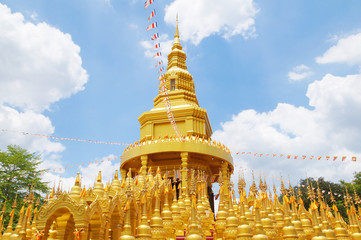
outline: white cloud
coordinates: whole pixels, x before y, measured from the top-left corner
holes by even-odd
[[[18,107],[24,110],[33,110],[39,112],[49,108],[51,104],[62,99],[70,96],[84,89],[84,84],[88,81],[88,76],[86,72],[82,67],[82,61],[79,55],[80,49],[72,40],[70,34],[65,34],[44,22],[36,24],[24,21],[24,16],[20,13],[11,13],[11,11],[7,6],[0,4],[0,80],[0,104],[6,103],[14,107]]]
[[[361,74],[351,75],[342,77],[327,74],[320,80],[309,84],[307,94],[310,106],[315,107],[312,111],[303,107],[296,107],[290,104],[281,103],[272,111],[259,113],[254,110],[246,110],[233,117],[231,121],[222,123],[222,129],[215,132],[213,137],[228,145],[234,152],[241,151],[264,154],[262,157],[244,154],[235,157],[235,165],[238,173],[241,166],[278,177],[281,171],[284,176],[290,174],[292,182],[307,176],[316,177],[324,176],[328,180],[351,180],[354,171],[361,171],[361,166],[351,161],[351,156],[357,156],[359,161],[361,160],[361,128],[360,124],[361,114]],[[299,155],[298,159],[280,158],[279,154]],[[324,156],[338,156],[338,160],[334,162],[330,159],[327,163]],[[266,153],[278,154],[278,157],[265,156]],[[347,160],[342,163],[341,156],[347,156]],[[303,155],[307,155],[307,160],[299,159]],[[309,160],[310,154],[315,156],[314,160]],[[317,156],[323,156],[322,160],[318,161]]]
[[[206,0],[199,0],[195,1],[191,0],[175,0],[165,7],[165,15],[164,20],[169,24],[175,25],[176,15],[179,14],[179,24],[182,40],[189,41],[196,45],[200,43],[205,38],[215,34],[221,35],[227,39],[232,36],[240,34],[245,38],[252,36],[255,36],[255,16],[259,10],[255,6],[253,0],[234,0],[228,1]]]
[[[160,57],[155,57],[154,63],[154,67],[161,59],[163,62],[165,68],[167,65],[167,61],[168,61],[167,57],[170,52],[173,45],[173,40],[169,40],[169,36],[167,34],[164,34],[160,35],[159,40],[158,42],[152,41],[142,41],[140,42],[141,46],[145,49],[145,57],[149,58],[153,58],[153,57],[157,52],[161,52],[162,56]],[[153,49],[153,47],[159,42],[160,44],[160,48],[158,49]]]
[[[30,16],[30,18],[34,21],[38,21],[38,14],[36,12],[32,12]]]
[[[129,26],[130,28],[135,30],[138,29],[138,25],[134,23],[133,23],[129,24]]]
[[[285,103],[279,103],[275,109],[269,112],[258,113],[254,110],[246,110],[241,112],[229,121],[222,124],[222,129],[215,132],[213,137],[222,141],[235,151],[258,153],[263,153],[263,157],[246,154],[236,155],[235,164],[237,172],[244,167],[278,177],[281,171],[285,175],[290,174],[291,182],[296,181],[307,176],[314,177],[322,176],[329,180],[351,180],[355,171],[361,171],[361,166],[357,163],[351,161],[352,156],[356,156],[358,161],[361,161],[361,143],[360,139],[361,133],[361,73],[343,76],[336,76],[328,73],[320,80],[309,83],[306,95],[309,99],[310,109],[295,106]],[[322,56],[317,58],[318,63],[342,63],[361,64],[361,33],[341,39]],[[300,65],[293,70],[298,71],[309,71],[308,66]],[[292,155],[292,159],[280,158],[279,154]],[[279,157],[265,156],[266,153],[276,154]],[[341,161],[343,155],[347,157],[345,162]],[[330,155],[331,159],[327,162],[325,157]],[[303,155],[308,157],[304,160],[299,157]],[[308,159],[311,155],[315,156],[313,160]],[[317,160],[317,156],[322,156],[321,161]],[[338,161],[333,161],[334,156],[338,157]],[[298,159],[294,159],[295,155],[299,155]]]
[[[361,33],[357,33],[359,34],[354,34],[344,38],[338,40],[337,44],[328,49],[323,55],[316,58],[316,62],[320,64],[337,63],[360,64],[361,64]]]
[[[303,64],[295,67],[288,73],[288,77],[290,81],[299,81],[311,76],[313,73],[308,66],[307,66]]]
[[[25,132],[30,132],[38,133],[44,135],[50,135],[54,132],[54,128],[51,123],[50,119],[41,114],[28,110],[24,112],[20,112],[10,107],[0,105],[0,123],[1,129],[15,130]],[[25,148],[31,152],[38,152],[44,156],[53,153],[58,153],[62,152],[66,148],[61,144],[56,142],[52,142],[46,138],[39,137],[19,134],[19,132],[11,133],[13,132],[0,132],[0,149],[5,150],[7,145],[14,144],[19,145]]]
[[[51,104],[68,97],[84,89],[84,86],[88,79],[88,75],[82,67],[82,61],[79,55],[80,49],[72,40],[70,35],[66,34],[44,22],[35,24],[25,20],[22,13],[13,13],[6,5],[0,4],[0,123],[0,127],[11,131],[0,132],[0,149],[5,150],[7,145],[14,144],[21,146],[31,152],[36,152],[42,156],[43,161],[41,168],[55,167],[62,168],[61,153],[66,148],[60,143],[51,141],[47,138],[19,134],[19,132],[27,132],[50,136],[55,130],[49,118],[42,114],[43,111],[49,109]],[[33,13],[30,17],[36,20],[37,14]]]
[[[113,159],[115,155],[109,155],[99,159],[95,159],[99,162],[97,163],[87,164],[84,166],[79,166],[78,171],[80,174],[82,187],[83,186],[87,187],[85,188],[93,187],[100,170],[102,173],[102,181],[105,185],[106,182],[111,182],[117,169],[119,173],[120,163],[119,159],[111,161],[106,160],[109,158]],[[49,171],[48,173],[44,173],[43,178],[44,181],[47,182],[49,187],[53,187],[55,182],[56,185],[58,185],[60,180],[63,187],[63,190],[69,191],[75,182],[75,176],[69,177],[61,177],[61,175]],[[51,167],[57,170],[64,167],[55,165]],[[105,161],[100,161],[103,159]]]

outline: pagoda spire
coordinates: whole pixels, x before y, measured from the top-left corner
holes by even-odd
[[[186,55],[184,51],[181,49],[183,49],[180,42],[179,28],[178,24],[179,24],[178,20],[178,16],[177,14],[176,23],[176,27],[174,36],[174,40],[172,48],[172,50],[168,56],[168,66],[167,70],[169,71],[170,69],[175,68],[179,71],[179,68],[183,70],[187,70],[186,61]]]
[[[174,39],[174,44],[178,43],[180,46],[179,34],[178,19],[178,15],[177,13],[176,20],[176,25]]]
[[[195,90],[195,87],[192,75],[188,72],[186,62],[187,57],[180,42],[179,26],[178,15],[176,25],[174,36],[174,40],[171,51],[168,55],[168,63],[166,72],[159,77],[159,88],[158,95],[153,99],[154,105],[152,109],[141,114],[138,119],[141,126],[141,141],[153,139],[157,139],[173,133],[172,126],[169,119],[170,114],[172,114],[172,120],[177,126],[181,135],[186,136],[196,136],[207,139],[211,137],[212,133],[212,129],[208,118],[207,111],[199,106]],[[127,148],[126,151],[132,150]]]

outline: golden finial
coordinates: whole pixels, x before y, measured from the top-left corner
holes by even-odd
[[[292,185],[291,184],[290,175],[289,177],[289,181],[288,179],[289,187],[288,191],[290,195],[294,195],[294,191]]]
[[[78,171],[75,182],[76,185],[80,184],[80,178],[79,174],[80,174]]]
[[[82,198],[86,196],[86,190],[85,186],[84,186],[80,194],[80,198]]]
[[[330,194],[330,198],[332,203],[335,203],[336,202],[334,196],[330,185],[329,184]]]
[[[118,170],[116,170],[114,177],[114,179],[118,179]]]
[[[98,181],[96,182],[101,182],[102,180],[101,175],[101,171],[99,171],[98,175],[96,180]]]
[[[281,177],[281,193],[286,196],[287,196],[287,191],[284,185],[284,181],[282,175]]]
[[[38,196],[36,203],[35,207],[36,206],[37,208],[40,204],[40,200]]]
[[[6,210],[6,204],[7,200],[5,198],[4,204],[2,210],[2,214],[4,214]]]
[[[268,187],[266,180],[266,176],[264,174],[263,183],[265,191],[267,191]]]
[[[277,194],[277,190],[274,182],[273,185],[273,191],[276,196]]]
[[[176,26],[175,33],[174,37],[177,38],[179,38],[179,34],[178,21],[178,14],[177,12],[176,19]]]
[[[54,187],[53,187],[51,192],[49,196],[49,199],[52,199],[54,197],[55,193],[55,185],[54,183]]]
[[[15,199],[13,203],[12,208],[16,208],[17,206],[17,192],[15,198]]]
[[[257,193],[257,187],[255,181],[254,172],[252,169],[252,176],[253,180],[252,181],[252,185],[250,187],[250,191],[252,191],[255,197]]]
[[[360,204],[360,198],[357,193],[355,187],[353,183],[352,185],[354,193],[354,196],[355,204],[358,205]]]

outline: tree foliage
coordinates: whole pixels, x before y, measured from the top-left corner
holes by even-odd
[[[314,189],[316,196],[317,201],[317,188],[319,187],[323,197],[325,203],[332,207],[333,203],[331,200],[331,192],[332,192],[335,203],[339,211],[344,219],[347,219],[346,209],[344,205],[344,200],[345,186],[341,182],[337,183],[326,181],[323,177],[317,178],[317,180],[313,178],[301,179],[299,186],[295,187],[298,194],[298,188],[302,189],[301,190],[301,196],[305,206],[307,210],[311,203],[307,190],[307,186],[311,185]]]
[[[361,196],[361,172],[355,172],[353,180],[349,183],[350,182],[341,181],[337,183],[329,181],[327,181],[322,177],[316,179],[312,178],[302,179],[300,180],[299,185],[294,187],[295,193],[298,197],[301,197],[304,203],[305,208],[308,209],[311,203],[308,192],[307,186],[312,186],[314,189],[317,201],[317,190],[319,186],[323,198],[326,204],[327,204],[331,207],[334,203],[337,207],[342,217],[346,220],[348,219],[347,212],[345,205],[345,200],[344,196],[346,196],[346,188],[347,191],[354,201],[354,202],[357,205],[361,203],[360,201],[356,202],[357,198],[355,195],[355,193],[359,196]],[[281,200],[283,196],[281,195],[279,199]],[[331,196],[331,192],[333,197],[333,202]]]
[[[9,145],[6,151],[0,151],[0,200],[3,208],[5,202],[6,213],[4,214],[5,218],[5,227],[8,221],[12,205],[16,197],[18,205],[15,211],[15,221],[18,217],[18,213],[21,207],[27,199],[27,194],[31,191],[33,192],[34,202],[38,197],[42,201],[41,195],[44,195],[48,190],[47,183],[43,182],[40,177],[43,170],[39,169],[40,162],[40,156],[35,153],[30,153],[26,150],[18,146],[13,145]]]

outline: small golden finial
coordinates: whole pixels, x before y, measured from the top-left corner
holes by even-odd
[[[80,184],[80,175],[79,177],[80,173],[78,172],[76,177],[75,184]]]
[[[7,200],[5,198],[4,204],[2,209],[2,213],[3,215],[6,211],[6,204]]]
[[[359,205],[360,203],[360,198],[357,193],[355,187],[353,183],[352,185],[354,193],[354,200],[356,205]]]
[[[287,196],[287,191],[284,185],[284,181],[282,175],[281,176],[281,193],[286,196]]]
[[[54,187],[53,187],[51,192],[49,196],[49,199],[52,199],[54,197],[55,193],[55,184],[54,182]]]
[[[178,14],[177,12],[176,19],[176,28],[174,37],[177,38],[179,38],[179,34],[178,21]]]
[[[85,186],[84,186],[80,194],[80,198],[82,198],[86,196],[86,190]]]
[[[13,203],[12,208],[16,208],[17,206],[17,192],[15,198],[15,199]]]
[[[37,208],[40,204],[40,200],[38,196],[36,203],[35,207],[36,206]]]
[[[116,170],[114,177],[114,179],[118,179],[118,170]]]
[[[102,180],[101,175],[101,171],[99,171],[97,178],[97,182],[101,182]]]

